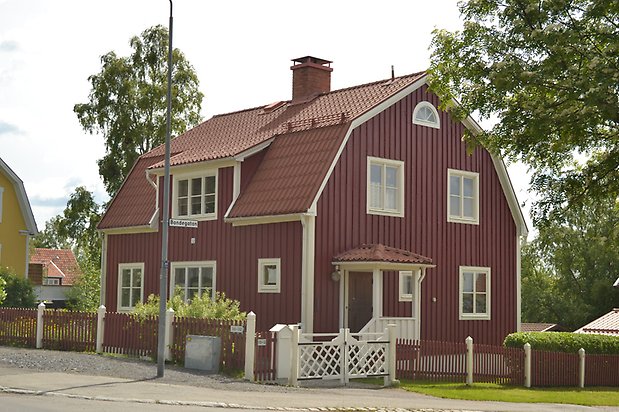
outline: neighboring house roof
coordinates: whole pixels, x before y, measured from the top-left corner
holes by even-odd
[[[30,264],[42,264],[47,272],[46,277],[62,278],[62,285],[72,285],[78,277],[82,275],[82,272],[72,251],[67,249],[58,249],[36,248],[30,257]]]
[[[427,265],[432,264],[432,259],[412,252],[383,245],[384,244],[364,244],[357,248],[352,249],[336,255],[333,259],[334,262],[385,262],[394,263],[417,264],[422,264]]]
[[[216,116],[171,140],[171,168],[191,164],[225,159],[241,160],[263,149],[267,151],[251,180],[231,206],[225,217],[234,220],[249,219],[260,216],[281,216],[307,213],[313,207],[345,141],[352,128],[379,108],[392,104],[426,83],[425,71],[413,74],[319,94],[307,100],[279,102],[246,110]],[[112,202],[98,226],[102,230],[119,228],[152,226],[156,213],[156,190],[148,181],[144,173],[163,174],[163,159],[165,147],[161,145],[150,152],[142,155]],[[503,162],[492,157],[520,234],[527,234],[526,226]],[[470,128],[479,128],[471,119],[464,124]]]
[[[523,322],[521,325],[521,332],[544,332],[557,331],[561,331],[564,329],[560,325],[552,323],[530,323]]]
[[[23,217],[26,224],[26,228],[31,235],[36,235],[38,231],[35,219],[22,181],[8,165],[0,158],[0,171],[3,171],[7,178],[13,182],[14,187]]]
[[[619,336],[619,308],[614,308],[613,310],[575,331],[575,333],[603,334],[604,335]]]

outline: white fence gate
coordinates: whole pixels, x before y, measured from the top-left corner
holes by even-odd
[[[395,325],[390,325],[383,333],[370,333],[356,334],[350,333],[349,329],[341,329],[338,334],[301,334],[298,329],[293,328],[292,347],[291,384],[296,385],[297,380],[324,379],[322,380],[337,379],[344,383],[348,383],[351,378],[378,377],[385,377],[385,385],[392,384],[395,380],[395,347],[396,340]]]

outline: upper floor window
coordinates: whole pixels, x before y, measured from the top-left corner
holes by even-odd
[[[280,293],[281,285],[280,286],[281,274],[281,262],[280,258],[269,258],[265,259],[258,259],[258,293]]]
[[[54,286],[59,286],[60,284],[60,279],[58,278],[52,278],[46,277],[44,278],[43,279],[43,285]]]
[[[126,263],[122,264],[119,264],[118,275],[118,311],[125,311],[132,310],[138,302],[142,301],[143,289],[143,281],[144,263]]]
[[[174,178],[173,203],[173,217],[181,217],[203,218],[204,220],[215,219],[217,210],[217,171],[205,174],[189,176],[179,176]]]
[[[435,128],[440,129],[440,120],[439,115],[435,107],[431,103],[426,101],[422,101],[417,104],[414,110],[413,115],[413,123],[416,124]]]
[[[389,215],[402,217],[404,214],[404,162],[395,160],[385,159],[372,157],[368,157],[368,161],[367,168],[368,172],[367,185],[367,213]]]
[[[471,319],[490,319],[490,290],[491,270],[487,267],[470,267],[460,266],[460,320]]]
[[[173,262],[171,265],[173,275],[171,279],[171,290],[173,294],[179,289],[182,291],[184,300],[189,301],[197,296],[201,296],[206,293],[212,298],[215,298],[215,274],[216,263],[213,261],[205,261],[203,262]]]
[[[475,224],[479,223],[479,173],[448,169],[448,222],[454,222]]]

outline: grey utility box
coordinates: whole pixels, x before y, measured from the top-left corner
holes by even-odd
[[[221,337],[193,335],[188,335],[186,339],[185,364],[185,368],[202,370],[213,373],[218,373],[219,369],[221,353]]]

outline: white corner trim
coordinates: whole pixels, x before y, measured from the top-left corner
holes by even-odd
[[[240,194],[241,181],[242,173],[242,164],[243,160],[237,160],[234,165],[233,174],[233,197],[231,202],[224,215],[224,220],[227,219],[237,201]]]
[[[314,310],[315,276],[315,216],[311,215],[305,215],[301,221],[303,230],[302,239],[302,272],[301,295],[301,321],[303,325],[303,329],[304,333],[313,333]]]
[[[517,234],[516,237],[516,295],[517,293],[516,302],[516,321],[517,325],[516,332],[521,332],[521,253],[522,237]]]
[[[102,235],[101,258],[100,286],[100,305],[105,305],[106,301],[107,283],[107,244],[108,238],[107,240],[108,235],[104,232]]]
[[[2,223],[3,211],[3,203],[4,197],[3,195],[4,191],[4,187],[0,187],[0,223]]]

